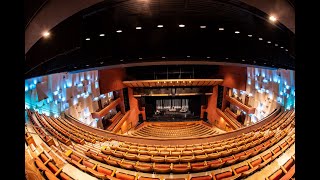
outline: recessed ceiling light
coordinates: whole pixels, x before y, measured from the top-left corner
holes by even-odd
[[[273,22],[277,21],[277,18],[275,16],[271,15],[269,18],[269,20],[271,20]]]
[[[99,63],[101,64],[105,63],[103,62],[103,61]]]
[[[224,30],[224,28],[220,28],[217,30],[222,31]]]
[[[91,39],[89,38],[84,39],[88,41]]]
[[[187,58],[190,58],[190,56],[187,56]]]
[[[280,48],[283,49],[281,48],[285,48],[281,46]]]
[[[226,60],[230,59],[226,57],[225,59],[228,59]]]
[[[207,58],[209,59],[211,57],[208,56]]]
[[[123,59],[122,59],[119,61],[123,61]]]
[[[90,66],[88,64],[85,66]]]
[[[43,37],[44,37],[46,38],[50,36],[50,32],[46,31],[42,33]]]
[[[272,66],[274,66],[273,64]]]
[[[241,32],[239,31],[235,31],[236,34],[239,34]]]
[[[263,63],[266,64],[266,63],[267,62]]]
[[[185,25],[183,24],[179,24],[179,27],[185,27]]]
[[[266,42],[270,44],[271,42],[272,41],[268,41]]]
[[[200,26],[200,28],[204,29],[205,28],[207,27],[205,26]]]
[[[263,40],[263,38],[258,38],[259,40]]]
[[[78,68],[76,66],[73,68]]]
[[[100,34],[101,35],[98,35],[102,37],[106,35],[104,34]]]
[[[118,30],[115,32],[120,33],[122,32],[122,30]]]
[[[161,28],[163,27],[163,25],[159,25],[156,27]]]
[[[254,61],[252,62],[256,63],[256,61]]]
[[[143,58],[139,57],[140,60]]]
[[[162,58],[165,59],[163,58],[167,58],[163,56]]]
[[[243,62],[246,62],[244,61],[246,60],[242,59]]]
[[[285,49],[285,51],[288,51],[288,49]]]
[[[250,35],[249,33],[248,37],[252,37],[251,33]]]
[[[278,44],[275,44],[275,46],[278,46]]]
[[[136,27],[136,29],[140,30],[141,29],[143,28],[141,27]]]

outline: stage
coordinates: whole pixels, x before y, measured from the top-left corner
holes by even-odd
[[[169,122],[186,121],[195,121],[200,119],[200,117],[199,116],[195,116],[193,112],[192,114],[191,111],[184,112],[174,111],[165,110],[161,110],[157,112],[151,117],[147,118],[147,121],[154,121]]]

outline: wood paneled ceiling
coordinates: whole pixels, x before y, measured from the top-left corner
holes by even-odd
[[[124,84],[128,87],[133,87],[131,88],[140,87],[175,87],[194,86],[213,86],[221,84],[223,81],[223,79],[168,79],[170,80],[164,79],[166,80],[145,80],[127,81],[123,81],[123,85]]]

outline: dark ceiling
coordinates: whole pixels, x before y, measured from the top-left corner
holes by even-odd
[[[48,0],[24,0],[24,27],[26,28],[32,19],[37,13],[41,8]]]
[[[51,30],[52,37],[46,39],[42,38],[32,47],[26,55],[25,78],[66,71],[78,71],[84,69],[97,67],[131,63],[178,60],[183,61],[207,61],[248,64],[278,68],[295,69],[295,53],[294,44],[295,38],[294,34],[279,22],[271,23],[266,14],[255,8],[235,0],[124,0],[109,0],[95,5],[72,16]],[[143,29],[136,29],[139,25]],[[99,36],[102,32],[106,36]],[[185,27],[178,26],[183,23]],[[161,24],[163,28],[157,28]],[[221,32],[219,28],[225,28]],[[123,32],[117,33],[117,29]],[[237,35],[235,31],[241,32]],[[207,26],[201,29],[200,26]],[[85,40],[90,37],[89,41]]]

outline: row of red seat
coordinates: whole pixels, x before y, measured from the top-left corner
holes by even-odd
[[[172,159],[168,161],[167,157],[162,157],[161,162],[159,157],[154,159],[152,158],[156,157],[152,155],[149,159],[135,159],[136,161],[132,159],[120,158],[113,155],[115,154],[107,155],[100,153],[96,154],[96,153],[89,150],[86,152],[84,152],[86,156],[101,162],[106,163],[112,166],[120,167],[131,170],[137,170],[150,173],[154,171],[157,173],[166,173],[170,172],[177,173],[198,172],[203,171],[210,169],[220,168],[222,166],[228,166],[233,164],[244,160],[254,156],[270,147],[287,135],[286,132],[283,132],[262,144],[258,144],[255,146],[245,150],[235,153],[229,152],[229,154],[216,153],[215,156],[210,157],[205,153],[204,158],[196,160],[189,158],[182,159],[181,156],[177,157],[171,157]],[[151,159],[153,159],[153,163],[151,164],[146,162],[152,162]],[[156,169],[153,168],[153,164],[155,164]],[[137,158],[140,156],[147,156],[145,155],[138,155]],[[176,171],[175,168],[181,168]],[[171,163],[169,164],[162,164],[164,163]],[[162,166],[158,168],[157,165]],[[172,165],[172,168],[169,166]],[[136,165],[136,167],[133,166]]]
[[[63,129],[68,132],[69,132],[75,136],[86,141],[91,143],[95,143],[96,141],[95,139],[91,139],[91,138],[84,135],[80,132],[78,131],[80,130],[74,130],[66,125],[65,125],[62,123],[57,119],[53,117],[46,117],[55,123]],[[80,144],[82,144],[81,142]]]
[[[80,127],[75,125],[69,121],[62,117],[58,117],[57,119],[61,121],[60,122],[64,123],[66,125],[70,125],[69,127],[75,130],[78,130],[86,136],[90,137],[91,139],[95,139],[97,141],[103,142],[111,140],[112,139],[109,139],[105,137],[94,133],[86,130]]]
[[[216,159],[221,157],[235,155],[245,151],[251,148],[253,148],[272,138],[276,134],[272,131],[270,134],[266,135],[244,144],[237,146],[226,146],[206,149],[188,150],[183,150],[175,151],[177,150],[167,151],[152,151],[132,149],[123,148],[119,147],[115,150],[108,149],[107,147],[101,148],[101,152],[107,155],[111,155],[115,157],[128,159],[129,160],[133,160],[147,162],[169,163],[186,162],[196,162],[205,160],[209,160]]]
[[[190,178],[197,180],[216,179],[218,180],[224,178],[230,177],[234,178],[245,177],[249,175],[262,168],[271,162],[281,154],[289,147],[294,143],[294,134],[288,137],[284,142],[279,143],[286,134],[281,132],[279,137],[274,137],[276,141],[269,140],[263,144],[268,144],[267,147],[272,149],[270,152],[266,153],[262,156],[256,156],[257,158],[245,164],[241,163],[243,165],[239,166],[234,165],[230,169],[225,171],[218,174],[211,173],[211,175],[200,177],[196,177]],[[107,162],[109,165],[119,167],[130,170],[149,173],[153,172],[166,174],[171,173],[179,173],[196,172],[213,169],[220,168],[224,166],[227,167],[233,164],[228,164],[227,158],[222,158],[211,161],[205,161],[205,164],[198,163],[178,164],[160,164],[156,163],[150,164],[137,161],[133,164],[127,163],[130,162],[123,159],[114,163]],[[119,172],[122,175],[117,175],[118,172],[113,173],[115,169],[110,169],[103,167],[110,173],[105,175],[111,176],[115,173],[115,177],[124,180],[135,179],[136,177],[132,175]],[[68,157],[76,161],[82,161],[79,159],[85,160],[83,165],[90,169],[95,165],[87,160],[89,159],[82,158],[73,151]],[[94,159],[102,162],[107,159],[104,155],[91,153],[89,149],[88,153],[84,153],[91,159]],[[98,176],[91,172],[88,173],[92,174],[97,177],[101,178],[101,174]],[[276,147],[272,147],[273,143],[278,143]],[[263,153],[262,150],[267,151],[261,148],[260,153],[261,154]],[[241,162],[240,160],[235,162]],[[103,173],[100,169],[100,173]],[[109,156],[109,160],[111,159]],[[98,164],[95,166],[99,166]]]
[[[71,132],[66,129],[63,128],[52,120],[51,118],[46,116],[43,114],[39,114],[40,118],[41,117],[48,123],[56,130],[66,137],[68,137],[73,141],[80,144],[84,144],[85,143],[84,139],[82,139],[78,137],[73,134],[72,135],[72,130]]]
[[[164,137],[162,138],[169,137],[187,137],[194,136],[192,137],[198,136],[202,136],[218,134],[218,132],[204,125],[197,123],[193,123],[193,124],[182,126],[181,129],[179,128],[170,129],[165,126],[164,127],[148,125],[137,130],[131,133],[131,135],[136,136],[151,137],[149,136],[156,137]]]
[[[58,132],[49,124],[43,119],[42,118],[35,110],[34,114],[39,122],[40,122],[43,127],[46,128],[46,129],[49,133],[55,137],[61,142],[67,145],[71,145],[71,141],[67,138]]]
[[[250,132],[233,137],[226,139],[216,141],[190,145],[179,145],[175,146],[166,145],[168,146],[160,145],[153,145],[143,144],[132,142],[122,142],[122,146],[130,146],[145,147],[150,147],[148,148],[155,147],[186,147],[191,146],[197,148],[200,146],[202,147],[213,146],[212,149],[216,146],[223,146],[227,144],[231,144],[237,142],[242,142],[245,138],[249,138],[246,136],[254,135],[254,132],[264,132],[272,127],[275,129],[277,128],[274,128],[280,126],[281,123],[289,118],[294,112],[295,111],[291,110],[289,111],[285,111],[278,114],[270,121],[261,127],[251,132]]]
[[[54,144],[54,142],[52,138],[53,137],[51,137],[47,135],[46,134],[43,129],[39,127],[39,125],[33,118],[32,114],[28,109],[27,111],[28,117],[33,126],[33,128],[35,131],[40,137],[40,138],[50,146]]]
[[[73,178],[72,178],[63,172],[62,173],[62,168],[58,168],[56,165],[56,164],[53,159],[49,159],[47,155],[43,152],[38,155],[39,156],[33,157],[35,164],[35,165],[41,173],[42,174],[44,175],[46,179],[51,180],[73,180]]]
[[[287,162],[280,166],[280,168],[273,173],[273,174],[266,178],[268,180],[289,180],[294,177],[295,173],[295,156],[292,156]]]

